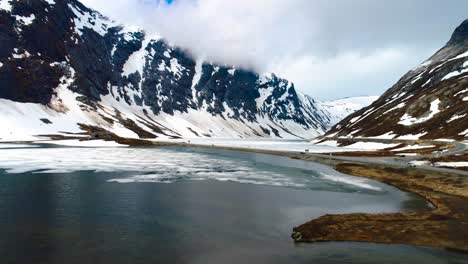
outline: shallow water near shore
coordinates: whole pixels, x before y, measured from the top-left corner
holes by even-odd
[[[380,245],[364,243],[345,243],[294,244],[290,238],[291,228],[323,214],[361,212],[395,212],[403,210],[428,210],[429,206],[423,199],[377,182],[343,175],[324,165],[259,154],[207,149],[161,148],[108,148],[94,149],[80,148],[41,147],[0,149],[0,256],[1,263],[282,263],[468,263],[468,255],[437,249],[397,245]]]

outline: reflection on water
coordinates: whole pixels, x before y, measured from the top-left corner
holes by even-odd
[[[298,188],[276,187],[271,184],[244,184],[233,181],[224,182],[210,178],[200,181],[178,180],[170,184],[139,182],[125,184],[109,181],[113,179],[130,179],[137,174],[155,173],[159,167],[148,161],[139,161],[148,166],[152,166],[151,170],[101,169],[84,164],[85,171],[72,169],[60,172],[55,165],[46,166],[33,156],[38,156],[35,149],[23,158],[23,172],[15,167],[18,161],[11,162],[5,168],[12,173],[0,172],[0,255],[3,263],[286,263],[464,263],[468,256],[443,250],[404,246],[349,243],[329,243],[309,245],[295,245],[289,237],[292,227],[326,213],[365,212],[396,212],[409,202],[414,209],[425,209],[425,202],[388,186],[370,181],[365,183],[379,188],[379,191],[339,182],[329,181],[320,177],[320,173],[334,173],[317,165],[262,155],[208,150],[204,151],[169,149],[132,149],[132,154],[152,157],[152,161],[179,160],[194,155],[204,162],[212,162],[227,174],[236,169],[233,164],[239,163],[246,175],[266,175],[270,172],[296,183],[295,177],[313,177],[314,181],[306,182],[307,186]],[[0,163],[2,167],[9,162],[4,154],[0,154]],[[196,163],[194,158],[188,163],[178,161],[180,166]],[[32,167],[53,171],[37,173]],[[312,184],[320,184],[321,188],[313,188]],[[129,165],[121,164],[115,167],[120,168]],[[82,158],[75,148],[75,155]],[[185,168],[177,168],[179,174]],[[135,161],[139,159],[128,156]]]

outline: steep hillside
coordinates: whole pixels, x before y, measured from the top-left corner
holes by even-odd
[[[448,43],[434,55],[426,61],[406,74],[392,87],[371,105],[349,116],[332,128],[325,136],[332,137],[368,137],[414,139],[440,139],[447,138],[461,140],[468,139],[468,19],[456,29]]]
[[[84,125],[98,127],[124,137],[145,138],[214,137],[259,137],[310,138],[320,134],[330,127],[332,121],[328,112],[322,109],[312,98],[298,94],[293,84],[272,74],[260,75],[255,72],[193,59],[186,50],[171,45],[164,39],[158,36],[148,36],[144,31],[123,27],[74,0],[0,0],[0,119],[4,127],[0,133],[1,141],[35,139],[37,135],[81,133]]]

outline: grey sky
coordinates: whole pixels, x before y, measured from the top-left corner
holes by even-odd
[[[84,3],[119,21],[144,28],[148,33],[162,35],[172,43],[188,48],[196,56],[219,62],[253,68],[260,72],[271,71],[294,82],[299,90],[322,100],[361,95],[379,95],[397,81],[404,73],[426,59],[447,42],[455,27],[468,17],[468,0],[395,0],[391,1],[365,0],[175,0],[172,5],[158,4],[150,0],[114,0],[110,6],[108,1],[96,0],[83,0]]]

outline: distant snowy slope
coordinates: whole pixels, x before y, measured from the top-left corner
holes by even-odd
[[[330,101],[324,101],[319,103],[323,109],[329,112],[331,118],[331,122],[333,125],[337,123],[349,115],[363,108],[369,106],[373,102],[378,99],[378,96],[362,96],[358,97],[352,97],[346,98]]]

